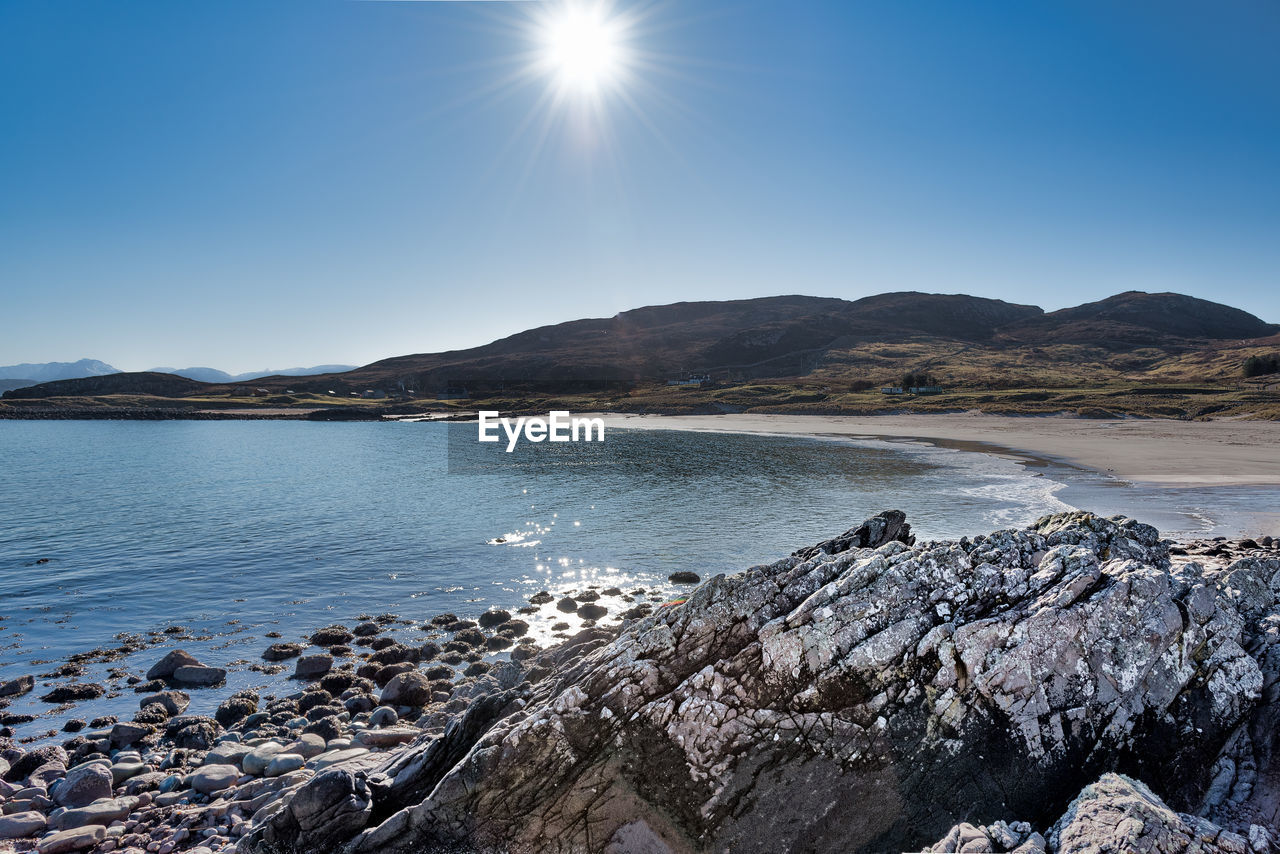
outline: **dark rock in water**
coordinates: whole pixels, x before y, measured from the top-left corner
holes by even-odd
[[[470,620],[456,620],[448,624],[443,627],[445,631],[455,633],[470,629],[474,629],[478,627],[478,623]]]
[[[180,666],[197,666],[201,663],[192,655],[181,649],[176,649],[170,651],[147,671],[145,679],[150,680],[171,678]]]
[[[451,679],[455,674],[454,668],[444,665],[436,665],[425,670],[424,673],[429,680],[433,680]]]
[[[263,659],[271,662],[282,661],[299,656],[302,652],[304,648],[301,644],[295,643],[276,643],[267,648],[262,655]]]
[[[481,661],[477,661],[470,664],[464,671],[464,676],[478,676],[488,672],[491,667],[487,662]]]
[[[260,698],[256,690],[246,689],[236,693],[219,705],[214,716],[218,723],[224,727],[229,727],[257,711]]]
[[[583,620],[598,620],[606,616],[609,611],[604,606],[588,603],[579,607],[578,614]]]
[[[207,750],[213,746],[221,730],[215,720],[200,716],[184,716],[170,720],[165,732],[171,739],[175,747],[196,750]]]
[[[430,620],[430,624],[439,627],[443,627],[458,622],[458,618],[455,614],[449,613],[445,613],[436,616]]]
[[[528,633],[529,625],[525,620],[514,619],[506,622],[500,626],[498,633],[501,635],[516,638],[522,637]]]
[[[1130,521],[1069,512],[969,541],[913,545],[903,514],[891,512],[780,562],[705,581],[682,603],[614,629],[591,628],[523,662],[505,662],[457,688],[460,715],[424,721],[442,734],[390,752],[370,775],[371,806],[322,841],[349,854],[460,850],[824,852],[914,850],[944,839],[950,851],[1150,851],[1269,852],[1280,790],[1272,758],[1280,743],[1280,566],[1280,557],[1245,557],[1223,565],[1173,564],[1155,529]],[[290,806],[243,837],[242,854],[312,850]],[[1141,777],[1141,788],[1108,771]]]
[[[411,662],[401,662],[395,664],[387,665],[379,668],[372,678],[375,685],[382,687],[399,674],[412,671],[416,669],[415,663]]]
[[[66,720],[62,728],[63,732],[73,733],[81,731],[86,726],[86,722],[81,719],[74,718]]]
[[[331,671],[319,681],[319,687],[331,695],[338,696],[349,689],[360,685],[360,681],[352,671]]]
[[[549,591],[543,590],[532,595],[528,600],[532,605],[539,606],[554,601],[554,597]]]
[[[502,609],[492,609],[482,614],[478,621],[481,628],[491,628],[503,624],[510,620],[512,616],[510,612]]]
[[[6,681],[0,682],[0,697],[14,696],[27,693],[33,689],[35,682],[34,677],[30,675],[25,675]]]
[[[349,643],[355,636],[342,625],[332,625],[316,631],[309,639],[312,645],[323,647],[330,647]]]
[[[317,687],[306,691],[297,699],[296,706],[297,711],[304,714],[313,708],[329,705],[333,702],[333,698],[332,694],[321,687]]]
[[[424,662],[432,660],[440,654],[441,650],[440,645],[434,642],[428,642],[419,647],[419,660]]]
[[[557,602],[556,607],[558,611],[565,613],[575,613],[578,608],[578,604],[574,598],[566,596]]]
[[[669,575],[668,580],[674,583],[687,584],[696,584],[700,582],[700,576],[696,573],[689,571],[678,571]]]
[[[135,722],[133,723],[117,723],[113,725],[109,737],[109,741],[112,748],[121,748],[138,743],[155,731],[153,726],[146,724]]]
[[[136,684],[133,689],[135,693],[144,694],[152,694],[166,690],[166,683],[164,679],[153,679],[142,683]]]
[[[164,724],[171,716],[163,705],[157,703],[153,703],[142,707],[134,716],[134,722],[145,725],[157,725]]]
[[[182,665],[175,669],[172,677],[175,681],[189,685],[206,686],[219,684],[224,681],[227,673],[226,669],[201,665]]]
[[[393,637],[385,636],[381,636],[374,639],[370,642],[369,647],[375,651],[379,651],[395,644],[398,642]]]
[[[382,627],[378,623],[371,621],[359,623],[353,630],[354,635],[358,637],[366,637],[376,635],[382,631]]]
[[[514,642],[509,638],[502,635],[495,635],[486,640],[485,648],[491,651],[499,651],[511,647]]]
[[[593,590],[585,590],[574,595],[574,597],[579,603],[594,602],[598,601],[601,598],[599,593]]]
[[[187,708],[190,702],[190,696],[184,692],[175,690],[167,690],[143,696],[139,701],[139,707],[143,708],[155,704],[159,704],[165,709],[169,716],[181,715]]]
[[[469,628],[458,632],[454,637],[452,643],[464,644],[466,648],[483,646],[486,639],[483,633],[474,628]],[[449,649],[448,644],[445,649]]]
[[[94,699],[102,696],[107,692],[104,687],[95,683],[70,683],[56,687],[39,698],[45,703],[58,704]]]
[[[394,642],[392,645],[385,647],[372,655],[370,661],[384,665],[406,662],[416,662],[418,658],[418,650]]]
[[[333,658],[325,654],[318,654],[299,658],[295,666],[294,678],[303,679],[316,679],[328,673],[332,667]]]

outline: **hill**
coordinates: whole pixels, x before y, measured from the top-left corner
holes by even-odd
[[[100,376],[119,373],[118,369],[101,361],[89,359],[82,359],[74,362],[25,363],[0,367],[0,380],[23,380],[29,383],[40,383],[61,380]]]
[[[853,301],[795,295],[719,302],[689,302],[639,308],[607,318],[583,319],[527,330],[476,348],[393,357],[348,371],[306,376],[254,377],[273,404],[311,406],[371,389],[378,395],[434,401],[444,391],[517,409],[550,396],[582,406],[628,407],[656,411],[738,411],[769,406],[774,411],[867,411],[891,402],[878,394],[861,400],[847,397],[883,385],[894,385],[908,371],[961,396],[934,398],[931,407],[986,408],[1007,406],[1009,397],[995,402],[987,392],[1078,388],[1089,394],[1022,394],[1013,410],[1049,411],[1098,409],[1105,389],[1105,410],[1172,415],[1261,412],[1252,400],[1209,401],[1197,396],[1236,393],[1246,357],[1280,352],[1280,328],[1239,309],[1179,294],[1131,292],[1047,314],[1038,307],[969,296],[903,292],[876,295]],[[218,400],[245,399],[246,388],[228,382],[205,383],[166,374],[148,373],[68,380],[5,392],[5,401],[138,394]],[[1163,403],[1148,395],[1138,406],[1120,386],[1196,386]],[[710,378],[698,388],[668,386],[668,381],[690,376]]]
[[[331,364],[309,367],[298,367],[279,370],[265,370],[248,372],[234,375],[221,370],[208,367],[192,367],[179,369],[166,367],[151,368],[151,373],[167,373],[208,383],[224,383],[247,382],[269,376],[305,376],[346,372],[354,369],[356,366],[348,365]]]

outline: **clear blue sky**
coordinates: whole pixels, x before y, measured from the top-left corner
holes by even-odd
[[[1128,289],[1174,290],[1227,302],[1280,322],[1280,7],[1272,0],[1030,3],[887,0],[617,3],[617,12],[637,21],[625,38],[631,56],[643,60],[589,121],[580,104],[547,105],[547,76],[529,72],[528,20],[551,2],[228,2],[4,0],[0,23],[0,364],[95,357],[125,369],[206,364],[232,371],[331,362],[365,363],[385,356],[472,346],[531,326],[671,301],[801,293],[852,298],[893,289],[964,292],[1057,308]]]

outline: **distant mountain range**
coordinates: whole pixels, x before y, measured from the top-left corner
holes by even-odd
[[[149,372],[170,374],[208,383],[228,383],[245,382],[269,376],[304,376],[337,373],[353,370],[356,366],[332,364],[316,366],[308,368],[301,367],[277,370],[256,371],[233,375],[217,369],[206,367],[194,367],[179,369],[164,367],[151,368]]]
[[[26,363],[0,367],[0,392],[55,381],[98,377],[122,373],[119,369],[98,360],[82,359],[74,362]],[[330,364],[306,368],[292,368],[275,371],[257,371],[234,375],[213,368],[195,367],[182,369],[164,368],[155,368],[150,372],[170,374],[208,383],[228,383],[245,382],[268,376],[301,376],[336,373],[352,370],[354,366]]]
[[[25,363],[7,366],[0,366],[0,382],[8,383],[21,381],[26,385],[68,379],[91,377],[119,373],[118,369],[101,361],[89,359],[83,359],[73,362]]]
[[[1280,351],[1280,327],[1239,309],[1179,294],[1130,292],[1048,314],[1038,307],[969,296],[905,292],[881,294],[853,301],[795,295],[719,302],[690,302],[640,308],[602,319],[583,319],[533,329],[468,350],[398,356],[351,370],[292,378],[254,376],[255,384],[276,391],[410,390],[427,397],[448,389],[466,388],[471,394],[517,390],[557,393],[674,379],[692,374],[738,385],[775,380],[816,382],[838,387],[891,383],[906,372],[926,372],[940,384],[973,388],[1062,388],[1114,382],[1219,382],[1238,379],[1242,362],[1249,354]],[[71,380],[22,391],[22,398],[123,392],[173,395],[217,392],[166,371]],[[216,372],[219,384],[244,380]],[[203,378],[192,369],[177,373]]]

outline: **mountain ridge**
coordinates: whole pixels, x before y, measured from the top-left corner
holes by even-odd
[[[255,384],[277,393],[289,389],[313,393],[377,390],[433,396],[449,388],[486,396],[513,389],[559,393],[663,382],[692,374],[731,384],[780,379],[822,382],[848,388],[850,384],[895,383],[904,372],[924,373],[950,386],[1008,388],[1151,380],[1186,382],[1215,381],[1236,375],[1247,348],[1280,348],[1280,327],[1234,307],[1180,294],[1131,291],[1049,313],[1039,307],[965,295],[894,291],[853,300],[799,295],[644,306],[606,318],[586,318],[533,328],[473,348],[389,357],[352,370],[301,377],[280,375],[254,378]],[[8,398],[112,393],[163,387],[165,374],[150,372],[146,379],[68,380],[5,393]],[[219,391],[227,383],[191,385],[172,383],[172,396]]]

